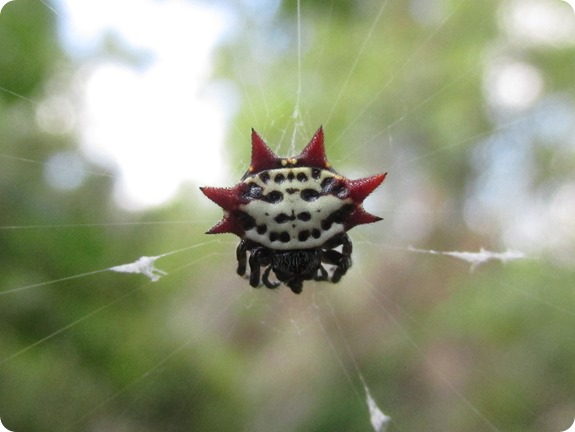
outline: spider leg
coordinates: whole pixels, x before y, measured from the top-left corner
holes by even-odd
[[[342,254],[347,257],[351,256],[353,250],[353,246],[349,237],[346,232],[341,238],[342,250]]]
[[[336,267],[330,281],[334,283],[338,283],[352,265],[351,256],[353,248],[352,244],[347,234],[343,234],[335,246],[336,247],[342,244],[342,251],[340,252],[333,249],[326,250],[322,252],[322,262],[336,266]]]
[[[295,278],[285,284],[292,290],[292,292],[296,294],[300,294],[302,291],[303,285],[303,281],[299,278]]]
[[[270,273],[272,269],[272,267],[270,264],[264,272],[262,278],[262,280],[265,286],[270,289],[274,289],[278,287],[281,283],[278,281],[273,282],[269,280]]]
[[[318,266],[318,271],[314,277],[314,280],[319,281],[323,281],[328,279],[328,273],[324,266],[320,264],[319,268]]]
[[[236,250],[236,257],[238,262],[237,275],[244,276],[246,272],[247,252],[247,243],[245,239],[240,241]]]
[[[351,267],[351,259],[343,254],[335,250],[328,250],[323,252],[322,257],[322,262],[333,265],[336,267],[333,274],[331,278],[331,282],[336,283],[340,281],[342,277],[346,274],[347,270]]]
[[[258,287],[260,284],[260,266],[261,266],[259,258],[259,254],[257,250],[252,252],[249,258],[250,274],[250,285],[253,287]]]

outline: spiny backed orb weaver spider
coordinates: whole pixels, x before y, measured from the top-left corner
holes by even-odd
[[[223,219],[209,230],[207,234],[233,233],[241,239],[236,251],[238,263],[237,273],[244,277],[249,263],[250,273],[250,286],[257,287],[262,283],[268,288],[275,289],[283,282],[295,293],[301,293],[304,280],[339,282],[351,266],[352,243],[346,232],[358,225],[372,223],[383,219],[367,212],[361,203],[385,180],[386,173],[356,180],[352,180],[340,175],[332,168],[325,155],[323,129],[320,127],[304,150],[297,157],[279,158],[252,128],[252,151],[251,164],[239,183],[230,188],[200,187],[203,193],[222,208],[224,212]],[[333,265],[334,269],[331,277],[323,264]],[[276,281],[270,281],[270,272],[275,273]],[[341,245],[341,252],[336,250]]]

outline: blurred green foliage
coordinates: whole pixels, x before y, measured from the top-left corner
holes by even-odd
[[[551,44],[523,43],[509,35],[501,16],[514,1],[301,1],[301,116],[294,121],[298,82],[296,1],[283,2],[274,12],[274,2],[218,2],[238,23],[219,49],[215,78],[229,80],[241,95],[241,108],[229,132],[227,161],[238,177],[246,168],[249,128],[254,127],[275,148],[289,154],[296,121],[295,149],[305,144],[319,125],[324,124],[330,162],[343,173],[363,175],[389,170],[389,178],[367,205],[385,221],[353,230],[355,265],[338,286],[309,283],[301,296],[253,288],[235,275],[235,238],[207,239],[203,232],[219,218],[219,210],[198,203],[195,185],[166,207],[133,214],[120,210],[111,197],[117,173],[83,159],[75,133],[53,134],[38,127],[37,110],[58,88],[75,105],[73,90],[67,81],[81,65],[67,58],[57,37],[57,22],[66,18],[36,0],[9,2],[0,15],[0,204],[0,382],[0,419],[12,431],[270,431],[371,430],[362,379],[383,411],[393,418],[389,431],[565,431],[575,416],[575,301],[572,251],[575,241],[568,229],[561,250],[548,243],[532,244],[528,261],[486,264],[470,272],[468,264],[450,258],[410,252],[408,245],[437,250],[503,249],[514,222],[512,209],[498,207],[482,227],[469,222],[485,195],[491,198],[485,179],[502,153],[492,139],[500,138],[504,149],[515,149],[501,186],[512,197],[521,195],[524,211],[547,208],[574,180],[573,128],[564,135],[545,135],[536,131],[547,101],[560,100],[574,112],[572,70],[575,42]],[[487,71],[495,58],[520,60],[534,66],[545,81],[540,95],[527,109],[506,111],[490,104]],[[86,178],[77,189],[55,190],[44,178],[50,156],[69,151],[84,160]],[[192,246],[157,263],[169,275],[153,284],[143,277],[102,271],[106,268]],[[533,174],[521,188],[509,190],[518,166]],[[572,15],[566,2],[547,0]]]

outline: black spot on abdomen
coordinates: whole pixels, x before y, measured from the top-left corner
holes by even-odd
[[[322,195],[332,195],[336,196],[340,198],[344,198],[348,194],[348,190],[343,181],[334,179],[333,177],[328,177],[322,181],[320,185],[322,189]]]
[[[281,192],[277,191],[273,191],[265,195],[262,196],[261,199],[262,200],[269,203],[277,203],[282,201],[283,199],[283,195]]]
[[[264,190],[261,187],[254,183],[249,183],[247,187],[243,193],[243,198],[251,200],[256,199],[260,199]]]
[[[309,221],[311,218],[311,214],[308,212],[302,212],[297,215],[297,219],[301,220],[302,221]]]
[[[279,224],[285,223],[292,220],[295,220],[295,216],[290,216],[284,213],[281,213],[274,217],[274,221],[278,223]]]
[[[305,189],[300,192],[301,199],[307,202],[311,202],[314,201],[319,198],[320,194],[320,193],[313,189]]]
[[[261,235],[265,234],[267,231],[267,226],[264,224],[260,224],[262,225],[258,225],[256,231],[257,229],[257,233]]]
[[[267,184],[270,179],[270,174],[266,171],[259,174],[259,177],[262,182]]]
[[[355,207],[355,205],[351,204],[346,204],[339,209],[331,213],[328,217],[321,221],[321,228],[326,231],[330,229],[333,223],[343,224],[348,216],[349,216]]]
[[[278,233],[278,232],[273,231],[269,233],[269,238],[271,242],[278,241],[278,240],[283,243],[288,243],[291,239],[291,238],[288,232],[284,231]]]
[[[256,226],[256,222],[254,218],[248,214],[242,211],[238,211],[234,213],[235,218],[236,218],[244,231],[247,231],[252,229]]]
[[[310,231],[308,230],[303,230],[298,233],[298,240],[302,242],[305,242],[310,236]]]

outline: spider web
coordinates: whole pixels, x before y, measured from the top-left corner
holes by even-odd
[[[248,1],[235,11],[244,47],[229,57],[234,82],[244,104],[228,140],[238,144],[227,162],[238,179],[247,164],[248,127],[255,127],[280,153],[291,154],[307,142],[319,124],[325,125],[327,152],[334,167],[352,178],[388,170],[389,178],[367,202],[368,210],[386,218],[382,223],[353,230],[354,266],[339,285],[309,283],[299,297],[287,291],[254,290],[235,275],[235,238],[205,238],[202,234],[219,216],[191,189],[169,208],[140,213],[102,210],[110,195],[89,188],[73,196],[93,212],[94,220],[57,212],[66,199],[62,190],[32,204],[43,210],[34,217],[4,224],[0,232],[10,250],[0,298],[6,333],[2,338],[0,416],[10,430],[101,430],[154,430],[160,427],[183,431],[195,428],[270,430],[270,425],[286,430],[516,430],[566,430],[574,415],[573,367],[565,360],[572,352],[573,203],[572,148],[573,91],[546,66],[555,59],[535,56],[542,51],[559,55],[573,44],[573,18],[559,1],[499,2],[478,7],[477,16],[487,25],[497,13],[501,28],[489,43],[501,38],[500,55],[474,50],[449,74],[435,78],[414,74],[443,51],[457,53],[458,25],[466,11],[465,2],[365,2],[364,25],[348,28],[349,41],[328,39],[342,19],[337,2],[319,12],[304,1],[285,23],[279,21],[277,5],[268,14],[257,14],[263,4]],[[11,169],[25,170],[32,184],[46,184],[44,172],[51,172],[72,188],[115,181],[121,175],[90,164],[65,147],[58,159],[12,147],[0,155],[8,181]],[[466,106],[444,107],[444,99],[465,97],[467,88],[485,92],[483,122],[476,126],[462,113]],[[396,32],[391,17],[415,20],[421,31],[405,34],[405,55],[393,56]],[[274,90],[265,67],[282,57],[291,59],[280,66],[293,70],[294,81]],[[46,100],[2,86],[1,91],[20,100],[20,109],[46,116]],[[342,73],[323,84],[317,74],[330,66],[339,45],[353,53],[343,59]],[[435,111],[434,122],[461,122],[437,143],[425,118]],[[545,15],[571,17],[566,28],[556,23],[557,32],[533,32]],[[58,417],[42,412],[37,423],[29,419],[30,408],[68,406]],[[384,71],[374,92],[365,64],[375,63]],[[441,185],[458,180],[468,170],[474,172],[462,189]],[[38,3],[60,19],[65,14],[57,6]],[[29,255],[50,255],[31,269]],[[47,100],[58,95],[59,77],[51,86]],[[532,58],[518,56],[515,47],[534,53]],[[377,63],[387,56],[395,61],[390,65]],[[459,171],[442,174],[442,165]],[[382,103],[391,98],[397,102],[392,108]],[[241,62],[244,54],[255,64]]]

